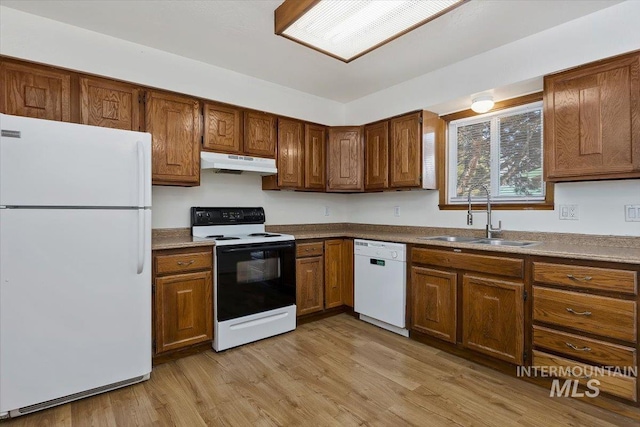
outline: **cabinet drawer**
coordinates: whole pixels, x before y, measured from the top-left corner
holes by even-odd
[[[533,316],[534,320],[553,324],[575,329],[603,336],[636,343],[636,303],[631,301],[545,288],[534,286]]]
[[[539,283],[562,285],[577,288],[621,292],[635,295],[637,292],[637,274],[633,271],[620,270],[581,266],[535,262],[533,263],[534,273],[534,280]]]
[[[472,254],[451,252],[447,251],[421,248],[413,248],[411,257],[412,263],[425,264],[442,267],[456,269],[520,278],[523,277],[523,260],[510,258]]]
[[[578,379],[581,385],[586,386],[588,379],[595,379],[600,382],[599,389],[604,392],[630,400],[637,401],[637,378],[624,375],[589,375],[598,371],[592,372],[593,366],[534,350],[533,353],[533,365],[549,367],[553,369],[557,369],[557,373],[570,374],[577,371],[583,371],[586,377],[577,377],[570,375],[558,375],[558,377],[568,379]]]
[[[323,255],[324,242],[315,242],[313,243],[302,243],[296,245],[296,256],[297,258]]]
[[[155,257],[155,273],[158,275],[173,273],[186,272],[212,268],[213,256],[211,252],[206,251],[204,252],[195,252],[175,254],[157,255]]]
[[[558,331],[538,326],[533,326],[533,342],[534,346],[543,348],[561,353],[571,357],[579,358],[598,365],[609,366],[618,366],[623,367],[636,366],[636,350],[633,348],[622,346],[573,334]]]

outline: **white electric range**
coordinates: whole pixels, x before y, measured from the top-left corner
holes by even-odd
[[[192,235],[194,240],[215,240],[214,261],[214,350],[219,351],[290,331],[296,328],[296,283],[295,260],[295,237],[290,235],[265,232],[265,214],[263,208],[244,208],[192,207],[191,212]]]

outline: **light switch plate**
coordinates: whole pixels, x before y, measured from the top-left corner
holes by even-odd
[[[626,205],[624,206],[625,210],[625,221],[628,222],[640,222],[640,205]]]
[[[559,216],[560,220],[579,220],[579,212],[578,205],[559,205]]]
[[[400,206],[394,206],[394,217],[400,217]]]

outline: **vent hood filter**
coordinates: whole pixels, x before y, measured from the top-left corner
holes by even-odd
[[[250,173],[255,173],[261,175],[273,175],[277,173],[276,164],[275,159],[253,157],[231,154],[227,154],[207,152],[203,151],[201,154],[201,169],[211,169],[219,173],[228,173],[237,174],[245,172]]]

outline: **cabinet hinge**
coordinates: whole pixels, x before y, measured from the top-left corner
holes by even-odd
[[[147,99],[146,91],[145,93],[140,93],[138,99],[140,104],[141,103],[146,104],[146,97]]]
[[[156,353],[156,341],[154,338],[152,341],[152,345],[153,353]]]
[[[524,301],[527,301],[528,296],[528,292],[525,290],[523,293],[523,297]]]
[[[202,135],[201,138],[201,145],[204,146],[204,135]]]
[[[523,361],[527,361],[527,352],[525,352],[527,351],[523,352]]]

